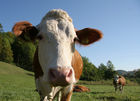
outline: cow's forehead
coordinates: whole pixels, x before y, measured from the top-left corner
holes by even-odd
[[[50,18],[60,18],[70,20],[68,21],[72,22],[72,20],[70,16],[69,16],[67,12],[61,9],[54,9],[50,11],[43,17],[42,21],[47,19]]]
[[[58,35],[61,39],[64,38],[70,38],[74,39],[72,38],[76,37],[76,35],[73,24],[72,25],[72,20],[66,12],[60,9],[56,10],[52,10],[46,14],[39,25],[38,29],[39,28],[41,32],[41,34],[45,34],[49,35],[49,39],[53,38],[51,37],[57,37],[58,39]]]
[[[61,9],[54,9],[50,11],[42,18],[40,25],[41,24],[45,22],[46,22],[46,20],[53,19],[60,20],[58,19],[63,19],[67,20],[72,23],[72,19],[71,18],[66,11],[65,11]]]

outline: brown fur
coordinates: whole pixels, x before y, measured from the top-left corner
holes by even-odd
[[[77,80],[79,80],[82,73],[83,67],[83,62],[81,57],[78,51],[76,50],[75,49],[74,55],[72,59],[72,66],[74,70],[75,74],[76,81]]]
[[[74,91],[70,91],[69,93],[65,95],[66,94],[62,94],[61,101],[70,101],[71,100],[72,92]]]
[[[88,45],[93,43],[101,39],[103,36],[102,32],[96,29],[88,28],[87,28],[80,30],[76,31],[77,37],[78,35],[79,41],[78,42],[83,45]]]
[[[35,41],[33,40],[37,39],[38,29],[37,31],[36,27],[32,26],[32,24],[26,21],[24,21],[16,23],[12,29],[12,30],[16,36],[20,37],[21,38],[26,41]]]
[[[17,22],[12,29],[12,30],[16,36],[20,36],[22,34],[23,30],[27,29],[27,28],[32,26],[32,24],[27,21],[23,21],[21,22]]]
[[[74,85],[73,92],[90,92],[90,89],[84,86],[80,85]]]
[[[40,78],[38,77],[43,76],[43,72],[40,65],[38,55],[38,48],[37,48],[34,56],[33,65],[33,70],[35,75],[35,79]]]
[[[126,81],[124,77],[123,76],[119,76],[119,84],[123,86],[126,84]]]

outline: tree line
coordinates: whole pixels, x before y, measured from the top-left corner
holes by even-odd
[[[37,42],[25,42],[21,39],[16,37],[15,36],[12,32],[4,32],[1,23],[0,25],[0,61],[1,61],[14,64],[22,68],[27,70],[32,71],[32,67],[33,57],[37,46]],[[82,75],[80,79],[82,80],[91,81],[108,80],[112,79],[117,73],[115,70],[115,68],[112,62],[109,59],[106,65],[102,63],[97,67],[92,63],[91,63],[87,57],[82,57],[84,66]],[[125,75],[125,77],[134,79],[132,78],[136,78],[139,79],[140,77],[140,70],[136,70],[133,76],[129,75],[130,74]]]
[[[109,80],[113,78],[117,73],[115,70],[115,68],[111,61],[109,59],[108,61],[106,65],[105,66],[102,62],[97,68],[93,63],[91,63],[87,57],[82,57],[83,61],[84,69],[83,67],[83,72],[81,78],[81,80],[94,81],[105,80]]]

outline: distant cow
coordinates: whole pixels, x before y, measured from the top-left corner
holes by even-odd
[[[123,88],[123,87],[126,83],[126,81],[124,77],[122,76],[120,76],[116,75],[113,80],[114,88],[115,86],[115,91],[117,91],[118,87],[121,92],[122,92]]]
[[[40,95],[41,101],[52,101],[56,95],[59,95],[58,99],[62,101],[70,101],[71,99],[74,84],[78,81],[81,75],[83,67],[83,64],[81,56],[75,48],[75,43],[78,43],[82,45],[86,46],[95,42],[102,38],[102,34],[99,30],[90,28],[86,28],[81,30],[75,30],[75,29],[72,23],[72,20],[66,12],[60,9],[55,9],[50,11],[44,16],[39,25],[35,26],[34,26],[30,23],[26,21],[18,22],[14,25],[13,30],[13,31],[17,37],[18,36],[25,40],[34,40],[38,39],[39,41],[38,46],[37,48],[34,56],[33,67],[35,75],[35,80],[37,91],[38,91]]]

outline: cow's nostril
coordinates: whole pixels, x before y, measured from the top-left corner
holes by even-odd
[[[70,69],[68,74],[67,77],[71,77],[72,73],[72,69]]]

